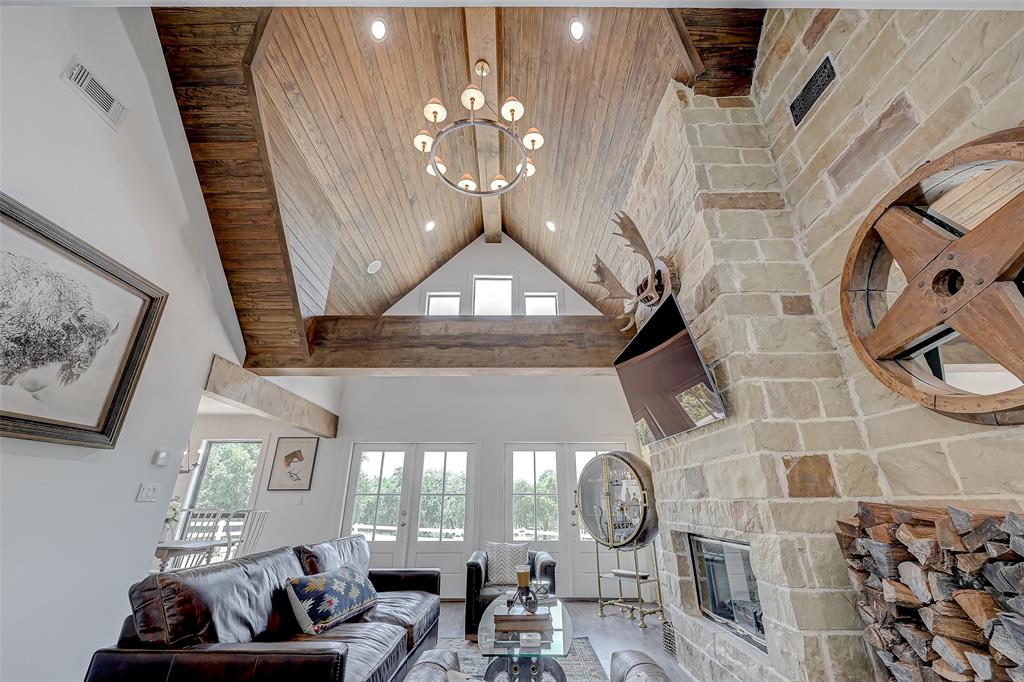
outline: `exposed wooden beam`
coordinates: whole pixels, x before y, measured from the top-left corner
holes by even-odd
[[[705,67],[688,31],[682,16],[677,10],[665,9],[664,11],[676,30],[673,35],[677,37],[678,43],[683,59],[682,69],[675,79],[691,87],[695,86],[698,77],[704,73]]]
[[[327,438],[336,438],[339,424],[338,415],[267,380],[215,354],[203,393],[210,398],[276,422]]]
[[[468,7],[464,9],[465,16],[467,55],[470,77],[481,86],[487,102],[497,111],[500,107],[498,96],[498,32],[499,10],[492,7]],[[494,176],[500,172],[498,131],[478,127],[474,129],[479,163],[479,184],[482,189],[488,187]],[[486,197],[481,199],[482,205],[485,241],[489,243],[500,243],[502,230],[501,201],[499,197]],[[482,59],[490,65],[491,73],[481,80],[474,70],[476,62]]]
[[[246,367],[259,374],[494,374],[567,373],[600,374],[611,373],[613,360],[630,339],[630,335],[619,331],[620,322],[601,316],[430,317],[420,316],[315,317],[311,326],[311,356],[306,362],[260,354],[247,359]]]

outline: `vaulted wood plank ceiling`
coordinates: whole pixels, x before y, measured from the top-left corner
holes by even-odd
[[[599,291],[587,283],[595,253],[615,268],[628,255],[611,235],[610,217],[624,199],[656,109],[670,79],[694,77],[696,92],[718,95],[747,94],[763,13],[759,10],[677,10],[605,8],[389,8],[187,9],[154,9],[157,26],[252,363],[266,367],[308,358],[307,332],[322,315],[378,315],[483,231],[486,217],[489,239],[499,237],[495,222],[571,285],[593,300]],[[484,90],[495,106],[512,93],[526,104],[525,125],[541,127],[547,143],[536,155],[537,173],[522,186],[489,204],[452,192],[424,172],[424,158],[412,148],[412,136],[427,123],[420,114],[427,99],[440,96],[454,119],[463,116],[458,97],[470,78],[470,65],[485,54],[494,64]],[[496,162],[486,140],[456,133],[442,152],[450,177],[479,172],[497,165],[510,178],[517,160],[505,144]],[[387,23],[388,35],[381,43],[371,39],[369,26],[378,17]],[[582,19],[587,35],[579,44],[569,38],[570,19]],[[379,258],[384,266],[377,275],[366,274],[367,264]],[[433,232],[423,230],[428,219],[437,222]],[[554,234],[544,227],[549,219],[558,226]]]

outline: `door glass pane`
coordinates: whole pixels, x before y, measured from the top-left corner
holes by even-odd
[[[376,494],[378,491],[378,487],[382,457],[382,452],[366,452],[362,453],[357,488],[357,493],[365,493]]]
[[[381,495],[379,498],[377,515],[373,539],[377,541],[396,541],[397,535],[399,520],[399,509],[400,495]]]
[[[427,308],[426,313],[428,316],[435,315],[458,316],[460,312],[460,294],[442,294],[432,293],[427,295]]]
[[[215,441],[208,444],[206,458],[198,488],[192,506],[202,508],[219,508],[229,512],[247,507],[261,448],[261,441],[231,442]]]
[[[468,453],[464,452],[447,452],[446,462],[445,492],[449,494],[462,494],[466,492],[467,461],[468,457]]]
[[[526,293],[524,296],[524,313],[527,315],[557,315],[557,295],[553,293]]]
[[[419,526],[417,536],[420,540],[439,540],[441,537],[440,532],[442,509],[442,495],[422,495],[420,499],[420,507],[418,521]]]
[[[447,541],[461,541],[465,539],[464,535],[465,521],[465,495],[450,496],[445,498],[444,509],[444,521],[442,535],[442,540]]]
[[[534,495],[513,495],[513,540],[531,540],[536,540],[535,525]]]
[[[542,541],[552,541],[558,539],[558,499],[557,495],[538,495],[536,507],[537,511],[537,540]]]
[[[584,467],[589,461],[595,457],[597,453],[594,451],[578,451],[575,453],[576,475],[576,480],[573,486],[578,486],[580,477]],[[587,531],[584,523],[578,522],[579,535],[581,540],[591,540],[592,536]]]
[[[355,498],[352,527],[353,534],[365,534],[367,538],[372,539],[377,498],[377,495],[357,495]]]
[[[443,488],[443,484],[445,464],[445,452],[424,452],[424,459],[421,489],[421,493],[441,493]]]
[[[534,460],[532,451],[515,451],[513,454],[513,493],[532,493],[534,490]]]
[[[556,453],[553,451],[536,451],[536,491],[539,493],[546,493],[557,494],[556,461]]]
[[[504,277],[475,277],[474,282],[474,315],[512,315],[512,279]]]
[[[405,452],[385,452],[381,472],[381,477],[380,494],[401,494],[403,470]]]

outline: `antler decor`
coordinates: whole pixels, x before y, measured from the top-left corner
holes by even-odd
[[[629,319],[622,332],[635,325],[638,330],[653,311],[674,288],[674,273],[667,257],[654,257],[633,220],[623,212],[619,212],[612,220],[621,230],[612,234],[624,239],[635,254],[640,255],[647,263],[647,274],[636,286],[634,295],[622,284],[600,256],[595,256],[594,273],[597,279],[588,283],[596,285],[604,289],[606,294],[598,298],[598,301],[617,299],[623,300],[624,313],[616,319]]]

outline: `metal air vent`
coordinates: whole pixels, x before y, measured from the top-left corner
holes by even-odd
[[[791,115],[795,126],[799,126],[801,122],[831,83],[835,80],[836,74],[830,58],[827,56],[812,75],[790,106]]]
[[[117,130],[126,115],[126,107],[102,84],[98,81],[90,70],[79,60],[77,56],[73,56],[61,75],[61,79],[74,91],[94,108],[112,129]]]

